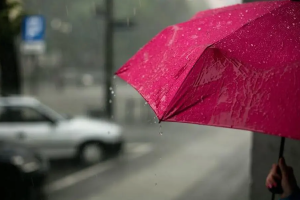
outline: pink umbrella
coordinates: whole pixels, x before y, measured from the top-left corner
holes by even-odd
[[[300,2],[286,0],[249,3],[201,12],[196,15],[189,21],[168,27],[155,37],[132,57],[127,63],[118,70],[116,74],[135,88],[149,104],[156,114],[160,121],[190,123],[255,131],[282,137],[280,156],[283,154],[284,137],[300,140],[300,83],[299,79],[300,75]]]

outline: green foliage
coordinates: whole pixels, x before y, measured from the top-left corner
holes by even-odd
[[[22,20],[25,15],[23,8],[22,2],[16,1],[8,1],[3,7],[0,11],[0,22],[1,26],[0,35],[0,41],[1,43],[11,41],[20,33]]]

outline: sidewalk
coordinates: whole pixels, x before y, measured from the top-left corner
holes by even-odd
[[[117,181],[112,185],[100,192],[93,194],[87,200],[110,199],[114,199],[133,200],[137,199],[148,200],[183,200],[187,199],[192,200],[205,199],[209,200],[224,199],[229,200],[239,189],[241,183],[245,189],[240,192],[247,196],[248,190],[247,180],[249,176],[249,156],[247,156],[250,151],[251,141],[251,133],[240,133],[241,131],[226,129],[215,129],[215,134],[208,134],[203,137],[198,137],[186,145],[177,149],[159,161],[152,164],[142,170],[131,174],[125,178]],[[197,190],[197,194],[192,192]]]

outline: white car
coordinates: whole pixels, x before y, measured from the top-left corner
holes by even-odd
[[[102,160],[108,153],[117,153],[121,151],[123,142],[122,131],[121,127],[113,123],[95,119],[91,119],[87,117],[79,117],[69,118],[62,115],[33,98],[29,97],[0,97],[0,140],[4,140],[18,142],[37,149],[50,159],[77,158],[84,164],[93,164]]]

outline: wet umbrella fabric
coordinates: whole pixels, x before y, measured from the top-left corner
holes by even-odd
[[[182,122],[247,130],[265,133],[281,137],[279,157],[283,155],[285,139],[287,137],[300,140],[300,102],[300,83],[299,79],[300,71],[300,2],[292,1],[270,1],[244,4],[200,12],[189,21],[166,28],[146,45],[122,67],[118,70],[116,74],[130,84],[140,93],[153,109],[160,121]],[[272,190],[272,199],[276,199],[274,193],[283,193],[279,182],[278,187]]]
[[[300,83],[299,79],[300,75],[300,2],[286,1],[269,1],[243,4],[201,12],[196,15],[189,21],[171,26],[162,31],[140,50],[123,66],[115,73],[135,88],[147,101],[161,121],[179,122],[233,128],[260,132],[300,140]]]

